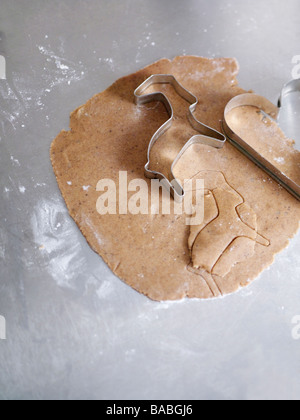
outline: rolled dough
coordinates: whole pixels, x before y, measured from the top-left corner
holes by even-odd
[[[220,131],[225,105],[235,96],[244,92],[237,84],[238,65],[235,59],[208,59],[197,57],[177,57],[172,61],[164,59],[136,73],[120,79],[104,92],[97,95],[71,114],[70,131],[62,131],[54,141],[51,148],[51,159],[59,186],[70,213],[90,245],[104,260],[115,274],[133,288],[154,300],[178,300],[184,298],[211,298],[231,293],[247,285],[272,263],[276,254],[286,247],[299,228],[300,203],[228,143],[222,150],[196,144],[188,149],[175,167],[175,173],[179,179],[205,179],[204,203],[205,209],[204,222],[199,226],[187,226],[185,216],[156,214],[132,214],[100,215],[95,208],[101,194],[95,189],[100,179],[112,179],[117,187],[117,208],[119,189],[119,171],[127,171],[129,182],[135,179],[144,179],[144,166],[147,160],[147,148],[152,135],[169,118],[163,104],[153,103],[139,107],[134,104],[133,91],[152,74],[173,74],[183,86],[199,98],[199,103],[195,116],[204,123]],[[151,157],[152,169],[168,174],[172,162],[185,142],[195,133],[187,121],[187,103],[175,93],[170,86],[159,86],[168,96],[174,108],[175,120],[173,125],[153,148]],[[290,142],[279,129],[274,137],[273,125],[265,124],[261,141],[267,145],[276,142],[274,159],[283,158],[288,171],[293,171],[293,163],[288,163]],[[240,116],[248,122],[247,109],[238,110]],[[278,153],[279,144],[285,145]],[[149,208],[151,200],[149,187]],[[240,118],[236,124],[243,123]]]

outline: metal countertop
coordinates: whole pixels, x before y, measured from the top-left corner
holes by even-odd
[[[200,0],[53,0],[49,2],[38,0],[1,0],[0,23],[0,55],[6,58],[6,80],[0,80],[0,314],[6,321],[6,340],[0,340],[0,399],[7,399],[248,399],[300,399],[300,342],[293,323],[300,314],[300,295],[299,234],[286,250],[276,257],[275,263],[248,288],[223,299],[211,301],[185,301],[178,303],[155,303],[138,294],[115,277],[97,255],[91,250],[68,214],[56,182],[49,159],[49,145],[61,129],[68,129],[70,112],[122,76],[133,72],[161,58],[185,54],[212,57],[237,57],[241,67],[239,81],[242,88],[254,90],[276,103],[282,86],[299,70],[300,1]]]

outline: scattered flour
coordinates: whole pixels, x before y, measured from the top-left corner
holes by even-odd
[[[43,77],[47,83],[48,92],[56,86],[64,83],[71,84],[71,82],[80,81],[84,78],[86,69],[82,64],[77,64],[72,61],[62,57],[48,47],[37,45],[39,52],[46,57],[47,64],[45,68],[45,73]],[[56,68],[55,70],[48,68],[52,63]],[[63,52],[63,47],[61,46],[59,51]]]
[[[104,281],[101,285],[96,291],[97,296],[101,299],[103,299],[107,298],[115,292],[114,284],[112,282],[108,281]]]
[[[19,166],[20,167],[21,166],[19,160],[15,159],[12,155],[11,158],[10,158],[14,166]]]
[[[43,199],[34,207],[31,218],[31,226],[34,240],[37,250],[42,253],[46,268],[58,286],[71,289],[76,289],[78,276],[83,272],[87,270],[86,264],[86,259],[83,255],[82,246],[80,242],[81,238],[81,234],[76,230],[61,199],[59,197],[50,199]]]
[[[11,71],[9,80],[2,80],[0,86],[0,97],[5,106],[0,108],[0,140],[7,135],[7,131],[10,129],[16,130],[20,127],[25,128],[24,120],[28,120],[28,113],[44,110],[46,106],[44,98],[56,87],[62,84],[69,84],[83,80],[87,70],[82,63],[76,63],[70,60],[65,57],[63,41],[61,41],[61,45],[57,47],[55,51],[48,46],[37,45],[36,55],[42,55],[45,60],[42,71],[38,80],[36,76],[37,69],[33,68],[31,72],[24,73]]]
[[[111,58],[99,58],[99,62],[108,65],[111,70],[112,71],[114,72],[115,71],[115,67],[114,60]]]

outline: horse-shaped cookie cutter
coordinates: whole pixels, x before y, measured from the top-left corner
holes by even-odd
[[[223,125],[223,130],[224,134],[202,123],[194,117],[194,113],[198,104],[198,99],[190,92],[181,85],[173,75],[161,74],[157,74],[151,76],[142,83],[134,92],[135,102],[138,106],[155,101],[160,101],[165,105],[169,118],[155,133],[152,137],[148,146],[147,159],[147,163],[145,166],[145,176],[150,179],[159,179],[165,187],[169,189],[172,195],[176,201],[181,202],[184,198],[185,192],[181,184],[174,174],[174,167],[188,148],[195,144],[204,144],[219,149],[224,147],[227,137],[230,142],[235,147],[281,185],[296,198],[300,201],[300,185],[277,168],[240,137],[235,132],[228,121],[227,115],[234,109],[244,106],[253,106],[258,108],[265,116],[273,121],[277,122],[280,110],[284,102],[288,102],[290,93],[295,92],[300,92],[300,79],[291,81],[284,86],[278,103],[278,107],[265,98],[256,94],[248,93],[236,96],[225,106]],[[162,135],[172,126],[174,118],[174,110],[168,98],[164,93],[159,91],[147,94],[144,93],[150,86],[159,84],[168,84],[172,85],[177,93],[190,104],[188,116],[189,121],[192,127],[201,134],[191,137],[180,151],[173,162],[171,168],[171,179],[159,172],[150,169],[152,148]]]
[[[169,119],[160,127],[152,137],[149,144],[147,156],[148,160],[145,166],[145,176],[150,179],[159,179],[165,187],[169,189],[175,201],[180,202],[184,199],[185,192],[181,184],[176,178],[174,174],[174,167],[188,148],[195,144],[204,144],[219,149],[223,147],[226,142],[226,138],[223,134],[204,124],[195,118],[194,113],[198,103],[198,99],[180,84],[173,75],[167,75],[157,74],[151,76],[140,85],[134,92],[136,105],[141,105],[158,100],[164,104],[169,115]],[[191,125],[195,130],[201,133],[190,138],[173,161],[171,168],[171,179],[167,178],[164,174],[150,169],[150,158],[152,148],[159,139],[172,125],[174,118],[174,113],[173,108],[169,100],[163,92],[156,92],[148,94],[143,94],[149,87],[157,84],[168,84],[172,85],[177,93],[190,104],[188,118]]]

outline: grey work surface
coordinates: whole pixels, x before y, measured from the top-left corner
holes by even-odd
[[[185,54],[213,57],[237,57],[241,67],[239,79],[240,85],[276,101],[284,83],[290,79],[294,66],[292,58],[300,53],[300,2],[296,0],[281,1],[235,0],[85,0],[1,0],[0,17],[0,54],[7,59],[7,80],[0,80],[0,314],[6,318],[6,340],[0,340],[0,399],[80,398],[120,399],[300,399],[300,342],[293,332],[295,317],[300,314],[300,294],[299,235],[293,239],[289,247],[277,257],[275,263],[247,288],[225,298],[207,301],[194,300],[175,303],[156,303],[138,294],[113,275],[100,258],[91,250],[68,214],[57,185],[49,159],[50,143],[62,128],[67,130],[70,112],[120,77],[133,72],[161,58]]]

